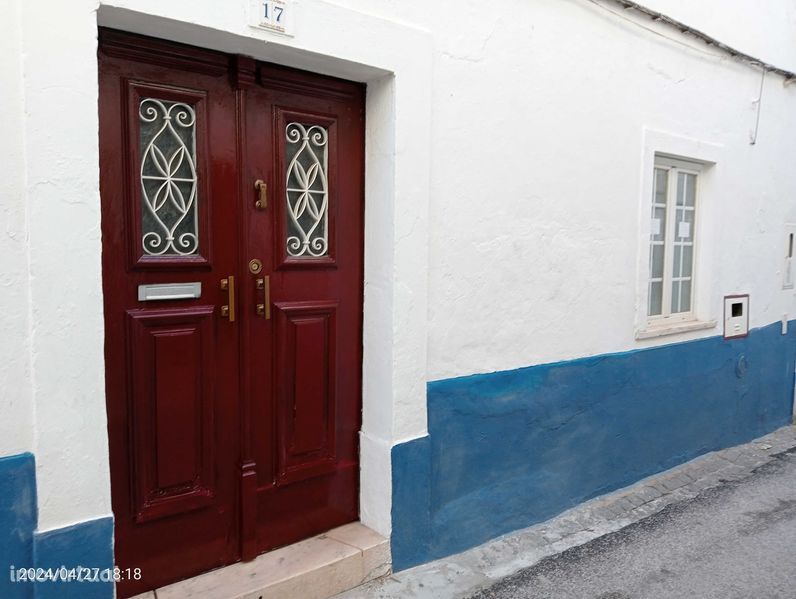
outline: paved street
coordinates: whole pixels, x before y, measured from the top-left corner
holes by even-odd
[[[696,498],[669,506],[661,512],[621,530],[549,558],[475,595],[473,599],[662,599],[677,598],[700,599],[796,599],[796,454],[788,452],[763,466],[751,477],[708,490]]]

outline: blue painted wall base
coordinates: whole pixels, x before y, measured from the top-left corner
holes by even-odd
[[[37,568],[50,569],[58,569],[65,565],[67,570],[74,568],[90,569],[91,581],[77,581],[37,582],[35,598],[40,599],[112,599],[114,592],[114,584],[111,576],[114,565],[113,548],[113,518],[107,517],[84,522],[71,526],[42,533],[36,533],[34,539],[34,554]],[[95,569],[99,569],[99,575],[95,577]]]
[[[728,340],[717,337],[623,353],[606,355],[509,371],[437,381],[428,384],[428,436],[395,446],[392,453],[393,482],[392,539],[393,564],[395,571],[465,550],[500,535],[541,522],[581,502],[622,487],[710,451],[746,442],[791,422],[796,334],[792,322],[787,335],[781,335],[779,323],[751,331],[747,338]]]
[[[24,569],[55,569],[78,567],[106,569],[113,568],[113,520],[109,517],[80,523],[76,525],[42,533],[37,532],[37,503],[34,456],[30,453],[0,458],[0,599],[37,599],[41,598],[76,599],[111,599],[114,593],[114,583],[106,576],[105,582],[54,582],[50,581],[32,582],[25,580],[16,581],[18,571]]]
[[[0,458],[0,597],[12,599],[25,599],[33,597],[33,588],[28,584],[10,582],[10,567],[28,568],[33,566],[33,532],[37,523],[35,472],[34,458],[31,453]]]

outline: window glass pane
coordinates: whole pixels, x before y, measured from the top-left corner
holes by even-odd
[[[198,227],[198,201],[197,192],[195,111],[193,107],[184,103],[161,100],[154,98],[143,98],[139,106],[139,116],[142,204],[141,209],[142,237],[141,242],[145,254],[157,256],[164,255],[192,255],[198,253],[199,234]]]
[[[680,276],[685,277],[689,277],[692,275],[693,261],[693,247],[689,245],[684,245],[682,248],[682,269],[680,272]]]
[[[688,223],[687,233],[690,233],[690,235],[685,235],[684,238],[687,238],[688,241],[693,241],[694,233],[695,214],[695,210],[688,208],[683,209],[682,221]]]
[[[651,232],[651,239],[654,241],[663,241],[665,237],[666,225],[666,212],[665,207],[658,207],[654,206],[652,211]]]
[[[677,182],[677,192],[676,205],[681,206],[685,205],[686,185],[686,174],[682,173],[678,173]]]
[[[673,254],[673,269],[672,276],[676,278],[682,276],[682,246],[678,244],[675,244]]]
[[[687,280],[681,282],[680,289],[680,294],[679,307],[678,312],[683,313],[691,311],[691,281]]]
[[[661,168],[656,168],[655,170],[654,193],[653,202],[664,205],[666,204],[667,196],[668,170]]]
[[[696,175],[690,174],[684,174],[686,182],[685,199],[685,205],[691,207],[695,207],[696,191]]]
[[[666,212],[668,177],[668,170],[661,168],[654,168],[653,194],[651,212],[650,253],[650,277],[654,280],[649,281],[649,294],[648,315],[653,316],[660,315],[662,311],[662,293],[663,287],[662,278],[664,274],[664,258],[665,248],[664,244],[666,229]]]
[[[650,316],[654,316],[661,315],[662,309],[662,294],[663,286],[662,282],[651,282],[649,288],[649,302],[648,311]]]
[[[328,255],[328,130],[321,126],[291,122],[286,127],[286,154],[287,170],[286,174],[287,232],[286,246],[288,255],[294,257],[312,258]]]
[[[690,174],[678,173],[678,192],[683,191],[683,202],[678,198],[678,207],[675,211],[675,224],[672,269],[671,273],[673,278],[688,278],[692,276],[693,268],[693,247],[695,236],[695,198],[689,194],[694,193],[696,177]],[[677,293],[681,293],[682,286],[675,293],[675,285],[672,286],[672,313],[690,311],[690,283],[688,283],[687,301]]]
[[[662,244],[652,245],[651,256],[650,270],[652,279],[658,279],[663,277],[664,261],[664,245]]]
[[[679,280],[673,281],[671,287],[672,291],[671,296],[671,313],[677,313],[681,312],[680,305],[680,292],[681,284]]]
[[[689,313],[693,307],[691,295],[693,285],[696,200],[697,175],[681,171],[675,167],[655,167],[651,216],[649,301],[648,310],[649,316]],[[670,181],[676,186],[673,195],[674,206],[667,206],[668,192],[667,188]],[[667,302],[663,305],[663,289],[667,289]],[[665,268],[665,260],[670,260],[671,266]],[[669,302],[668,291],[672,294]]]

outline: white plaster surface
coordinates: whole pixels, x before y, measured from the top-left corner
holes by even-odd
[[[24,66],[26,194],[28,216],[31,335],[35,421],[34,451],[36,457],[40,531],[111,514],[104,390],[103,323],[97,133],[97,86],[95,2],[82,0],[73,2],[21,3]]]
[[[0,119],[0,163],[3,175],[0,179],[0,457],[33,450],[33,407],[31,399],[30,337],[27,214],[26,208],[24,148],[24,100],[23,96],[20,12],[18,2],[10,2],[0,26]]]
[[[719,148],[706,188],[698,305],[705,319],[718,318],[723,294],[749,293],[753,328],[795,313],[794,292],[780,289],[784,224],[796,221],[796,111],[796,85],[784,87],[779,76],[765,77],[757,143],[752,145],[761,72],[641,17],[637,22],[672,40],[644,29],[585,0],[501,0],[491,3],[463,0],[300,0],[294,39],[248,28],[246,0],[118,0],[26,3],[11,0],[12,12],[0,25],[3,132],[0,149],[6,175],[1,185],[0,363],[0,454],[32,448],[37,459],[41,525],[45,530],[110,512],[105,415],[97,151],[96,24],[111,26],[367,82],[366,227],[362,516],[365,524],[386,535],[390,526],[390,447],[426,433],[425,381],[511,368],[714,335],[710,329],[639,342],[634,337],[644,303],[645,231],[650,130],[692,148]],[[649,4],[764,59],[796,70],[796,43],[792,36],[796,0],[775,0],[763,10],[751,0],[718,1],[650,0]],[[9,417],[29,425],[7,425]]]
[[[343,3],[419,23],[434,34],[434,80],[432,102],[432,158],[429,249],[428,379],[432,380],[526,366],[716,335],[715,328],[637,342],[634,334],[645,307],[648,197],[645,130],[689,140],[692,148],[720,147],[721,161],[706,178],[705,209],[697,299],[702,320],[720,319],[723,295],[748,292],[752,295],[751,327],[764,326],[795,310],[793,291],[783,292],[780,285],[784,224],[796,218],[796,175],[788,158],[796,148],[795,85],[783,86],[783,78],[769,74],[764,82],[757,144],[748,143],[755,124],[761,72],[674,30],[623,10],[621,19],[587,0],[545,0],[498,3],[485,12],[482,2],[378,2],[347,0]],[[750,1],[685,3],[678,0],[658,0],[649,4],[748,52],[792,69],[796,50],[791,24],[796,2],[782,0],[763,7]]]

